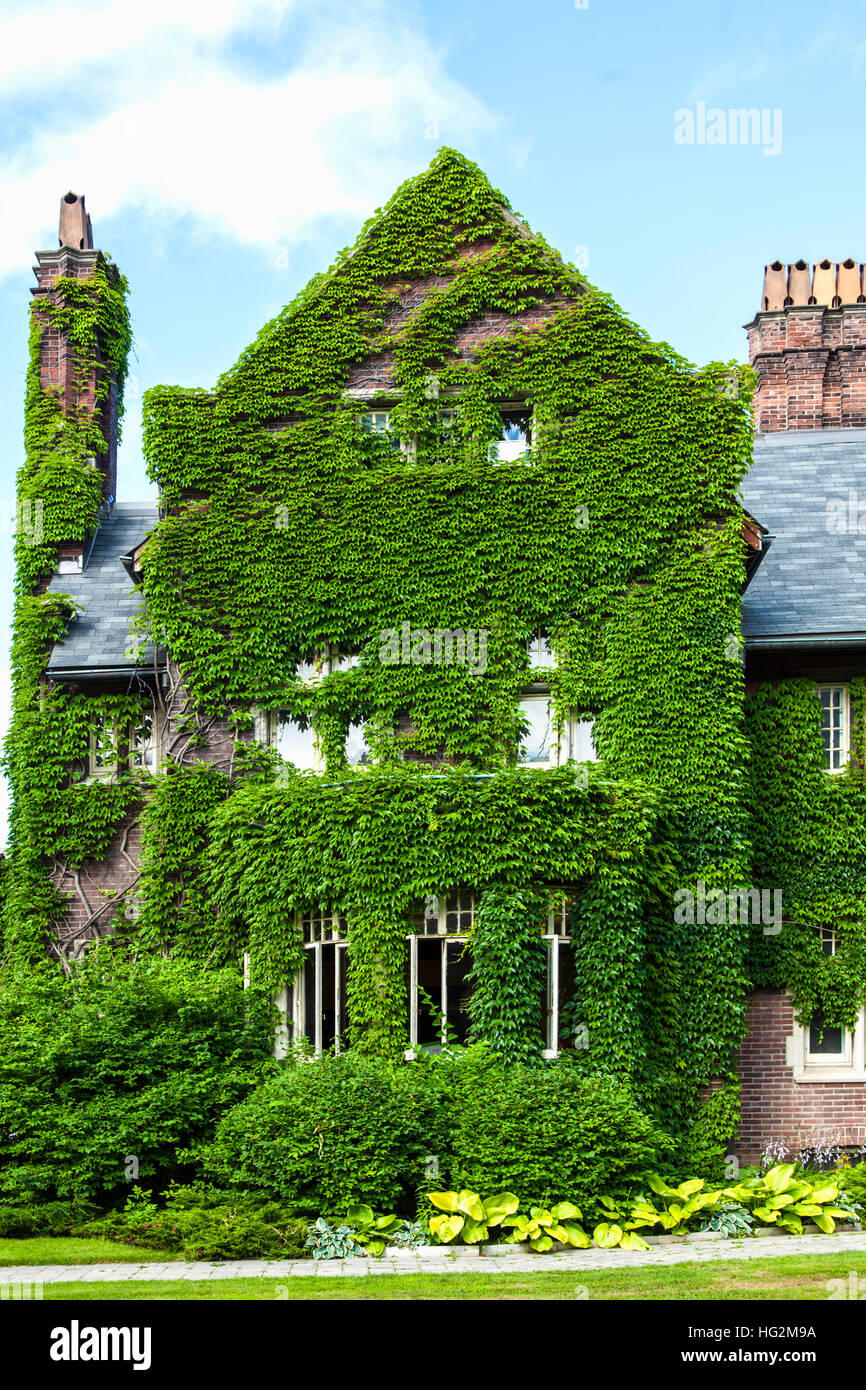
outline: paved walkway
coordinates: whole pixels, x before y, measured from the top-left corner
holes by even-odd
[[[851,1251],[866,1252],[866,1231],[823,1236],[756,1237],[742,1240],[714,1240],[651,1247],[648,1251],[596,1250],[495,1257],[462,1256],[442,1250],[441,1257],[420,1259],[410,1253],[376,1259],[362,1258],[323,1261],[305,1260],[232,1260],[218,1264],[199,1262],[137,1263],[0,1267],[0,1284],[133,1281],[214,1280],[259,1277],[280,1280],[292,1277],[323,1277],[423,1273],[467,1273],[476,1274],[543,1272],[570,1273],[721,1260],[746,1260],[798,1255],[841,1254]]]

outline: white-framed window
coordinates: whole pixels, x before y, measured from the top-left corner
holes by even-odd
[[[847,765],[850,749],[850,693],[847,686],[841,685],[819,685],[817,689],[822,708],[821,730],[825,771],[841,772]]]
[[[143,711],[141,716],[130,724],[128,750],[129,766],[135,770],[155,772],[157,763],[156,725],[152,711]]]
[[[155,772],[158,759],[157,725],[152,710],[142,709],[140,714],[131,720],[101,717],[95,720],[90,728],[86,776],[90,780],[110,780],[123,770]]]
[[[531,668],[554,669],[556,665],[556,658],[548,634],[544,632],[540,632],[533,635],[527,643],[527,651]]]
[[[471,992],[468,977],[473,964],[466,943],[476,915],[476,897],[472,891],[459,890],[443,896],[428,896],[414,920],[414,931],[409,937],[409,1019],[410,1049],[439,1052],[446,1040],[436,1024],[440,1013],[460,1045],[467,1041],[469,1029],[468,1005]],[[431,999],[437,1015],[432,1014],[424,995]]]
[[[446,1039],[439,1029],[440,1017],[447,1023],[448,1031],[463,1045],[469,1035],[472,957],[468,943],[480,901],[473,891],[462,889],[443,896],[429,895],[415,916],[410,937],[408,970],[410,1051],[440,1051]],[[573,993],[575,974],[570,938],[570,918],[574,895],[567,889],[551,888],[546,912],[540,926],[547,954],[542,1045],[544,1057],[554,1057],[567,1045],[562,1036],[562,1014]],[[426,998],[432,1000],[435,1016]]]
[[[518,750],[518,765],[530,768],[542,768],[558,766],[568,761],[598,761],[598,756],[593,739],[594,721],[568,717],[561,728],[557,729],[553,720],[552,700],[549,693],[528,694],[519,701],[520,712],[528,723],[528,729],[521,737]]]
[[[547,950],[547,978],[546,985],[544,1058],[552,1059],[564,1048],[561,1022],[565,1008],[573,994],[575,979],[574,960],[570,934],[570,919],[573,902],[572,894],[563,889],[552,889],[549,897],[547,918],[542,930]]]
[[[305,963],[296,976],[287,1007],[292,1019],[292,1034],[294,1039],[307,1038],[317,1054],[332,1048],[338,1053],[345,1042],[348,1023],[347,998],[347,921],[337,910],[298,915],[297,922],[304,944]]]
[[[787,1042],[787,1061],[793,1068],[795,1082],[866,1081],[866,1008],[861,1008],[854,1028],[827,1025],[823,1012],[815,1011],[808,1025],[796,1023],[794,1032]],[[836,933],[831,926],[817,927],[823,953],[830,956],[836,954],[837,942]]]
[[[415,457],[416,449],[415,439],[406,440],[399,437],[393,430],[392,411],[385,409],[378,409],[365,412],[361,417],[361,424],[364,432],[381,437],[388,445],[393,454]]]
[[[318,684],[329,676],[338,672],[345,672],[357,666],[360,660],[359,653],[353,650],[349,651],[342,649],[335,645],[326,644],[311,656],[302,658],[298,665],[297,675],[299,680],[305,684]]]
[[[524,456],[531,447],[532,439],[533,413],[531,409],[520,405],[502,405],[500,409],[502,424],[499,438],[491,443],[489,450],[490,462],[512,462]]]

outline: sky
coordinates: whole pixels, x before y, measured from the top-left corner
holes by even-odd
[[[27,324],[34,250],[56,247],[59,199],[69,189],[85,195],[96,245],[109,253],[128,277],[135,341],[117,487],[120,502],[153,498],[140,448],[141,392],[157,383],[210,387],[266,322],[355,237],[363,221],[445,144],[478,162],[526,220],[650,333],[695,362],[746,358],[744,325],[758,309],[764,264],[772,260],[866,259],[866,185],[859,174],[859,140],[866,112],[866,45],[860,5],[695,0],[534,0],[146,0],[0,0],[0,458],[0,625],[7,637],[0,652],[0,728],[8,713],[8,648],[14,479],[20,462]],[[746,108],[762,113],[753,127],[732,143],[728,111]]]

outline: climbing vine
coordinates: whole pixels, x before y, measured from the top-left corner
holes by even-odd
[[[22,959],[39,959],[67,902],[50,871],[68,869],[74,877],[84,864],[103,855],[124,815],[140,800],[140,778],[122,772],[114,781],[83,785],[92,731],[101,724],[129,721],[142,709],[136,694],[90,696],[46,683],[45,670],[52,643],[62,637],[75,613],[72,600],[46,589],[61,543],[84,542],[97,528],[104,477],[96,463],[109,447],[100,425],[113,388],[118,418],[122,418],[124,377],[131,338],[126,302],[126,282],[109,260],[100,256],[86,279],[64,276],[54,281],[50,295],[38,297],[33,304],[25,402],[25,461],[18,477],[18,511],[15,542],[16,588],[11,661],[13,709],[3,762],[12,790],[9,839],[12,862],[4,913],[5,950]],[[53,329],[63,333],[72,351],[71,396],[41,384],[42,338]]]
[[[821,709],[814,682],[795,678],[751,692],[746,705],[751,757],[750,803],[753,809],[754,880],[781,892],[782,930],[768,932],[759,927],[753,933],[751,974],[757,985],[791,988],[798,1019],[807,1025],[818,1012],[826,1025],[853,1027],[866,997],[866,781],[859,744],[846,770],[831,775],[824,769],[821,738]],[[851,682],[851,699],[858,744],[863,731],[864,680]]]

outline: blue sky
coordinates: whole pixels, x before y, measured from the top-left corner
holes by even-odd
[[[506,0],[234,0],[4,0],[0,21],[0,168],[3,208],[0,254],[0,422],[3,466],[0,525],[7,534],[21,447],[22,399],[33,249],[55,246],[59,197],[68,189],[85,193],[97,244],[111,254],[129,278],[136,345],[117,491],[122,502],[152,496],[140,451],[140,393],[155,383],[210,386],[267,320],[354,238],[365,217],[447,143],[477,161],[532,225],[649,331],[695,361],[746,357],[742,326],[758,307],[763,266],[770,259],[866,259],[866,193],[859,169],[866,63],[861,6],[728,0],[724,3],[544,0],[528,5]],[[758,107],[773,123],[774,143],[677,143],[678,112],[697,112]],[[11,536],[0,539],[4,632],[10,613]],[[0,714],[5,717],[9,686],[0,652]]]

